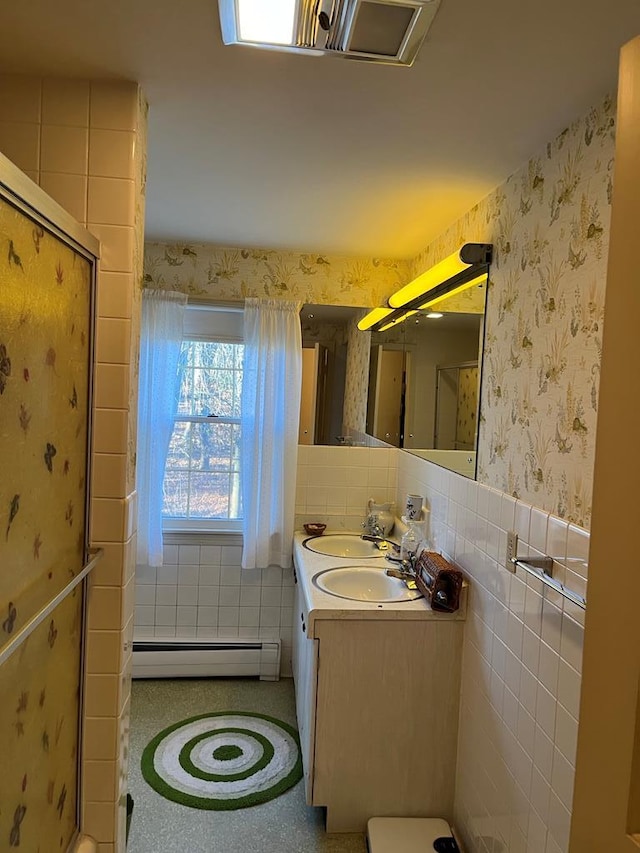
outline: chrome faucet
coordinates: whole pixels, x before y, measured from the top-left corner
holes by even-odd
[[[397,568],[387,567],[385,570],[385,575],[403,580],[408,589],[416,589],[416,574],[415,570],[416,554],[411,554],[407,557],[401,557],[398,549],[398,554],[387,554],[384,558],[388,561],[396,564]]]
[[[392,568],[390,567],[385,570],[386,575],[392,577],[400,579],[404,582],[408,589],[416,589],[416,575],[412,568],[408,569],[404,568],[405,565],[411,567],[411,563],[408,561],[404,561],[400,564],[404,567],[402,569]]]
[[[387,551],[391,550],[394,553],[399,554],[400,546],[381,535],[366,534],[365,533],[361,535],[361,539],[372,542],[379,551]]]
[[[366,533],[362,538],[372,537],[371,541],[378,540],[376,539],[384,540],[384,528],[379,523],[377,515],[373,514],[372,515],[368,515],[361,525],[363,529],[365,529]]]

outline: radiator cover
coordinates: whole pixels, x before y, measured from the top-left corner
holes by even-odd
[[[278,680],[280,671],[280,640],[239,640],[213,639],[209,640],[146,639],[133,641],[132,678],[152,678],[258,676],[262,680]]]

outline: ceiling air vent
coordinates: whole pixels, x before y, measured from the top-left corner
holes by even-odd
[[[351,59],[390,64],[411,65],[439,7],[440,0],[218,0],[223,40],[226,44],[236,44],[315,55],[336,55]]]

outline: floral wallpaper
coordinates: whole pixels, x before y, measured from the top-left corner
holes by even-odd
[[[361,332],[357,327],[357,323],[360,317],[356,317],[350,324],[348,332],[346,370],[343,415],[343,428],[346,432],[353,431],[365,434],[366,428],[367,404],[369,380],[369,368],[371,345],[371,332]]]
[[[468,367],[459,369],[458,382],[457,416],[456,435],[456,449],[474,450],[477,430],[478,368],[479,367]]]
[[[75,576],[84,564],[90,336],[91,268],[88,261],[5,201],[0,199],[0,471],[0,647],[4,644]],[[2,766],[0,781],[0,850],[66,850],[76,829],[78,716],[83,596],[77,588],[0,667],[0,722]]]
[[[370,307],[379,304],[383,296],[406,283],[408,263],[404,260],[356,258],[326,254],[242,248],[224,248],[206,244],[190,244],[147,243],[145,247],[144,276],[145,286],[184,292],[191,296],[222,301],[258,297],[295,299],[303,302]]]
[[[592,486],[614,152],[615,104],[610,97],[575,122],[472,210],[450,227],[412,261],[413,274],[423,271],[467,241],[493,242],[494,256],[487,302],[486,333],[478,453],[478,480],[586,527],[590,526]]]

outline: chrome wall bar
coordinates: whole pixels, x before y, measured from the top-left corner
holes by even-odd
[[[102,558],[104,553],[103,549],[91,549],[90,553],[91,559],[72,580],[16,633],[0,651],[0,666],[4,663],[30,635],[51,613],[85,578],[89,574]]]
[[[586,611],[586,598],[574,592],[552,576],[553,566],[553,559],[549,557],[533,558],[522,558],[516,557],[511,560],[514,567],[519,567],[526,573],[541,581],[544,585],[554,590],[582,609]]]

